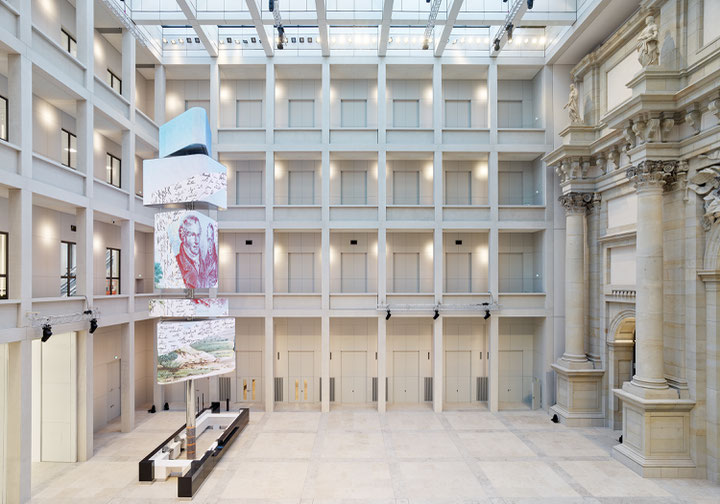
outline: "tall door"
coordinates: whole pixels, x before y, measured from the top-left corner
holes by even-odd
[[[445,351],[445,401],[450,402],[468,403],[471,402],[471,351]]]
[[[394,372],[393,381],[393,402],[400,403],[415,403],[419,402],[419,351],[394,351],[393,358],[393,368]]]
[[[120,359],[114,360],[107,365],[107,409],[107,421],[108,423],[121,415],[121,370]]]
[[[522,403],[523,364],[523,350],[500,350],[499,355],[499,401],[509,403]]]
[[[314,402],[313,390],[314,376],[314,351],[288,351],[288,398],[289,402]]]
[[[253,402],[262,400],[262,351],[236,351],[236,376],[237,374],[236,399],[237,402],[243,402],[248,401]]]
[[[342,394],[341,399],[343,403],[363,403],[367,401],[366,393],[367,385],[367,351],[341,351],[341,368]]]

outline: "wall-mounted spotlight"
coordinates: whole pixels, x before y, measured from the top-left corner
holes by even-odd
[[[42,327],[42,332],[43,334],[41,340],[42,342],[46,342],[52,335],[52,329],[50,324],[44,324]]]
[[[494,41],[494,50],[496,51],[500,51],[500,40],[501,39],[497,38]]]
[[[256,37],[251,37],[250,40],[252,43],[256,43],[257,41]]]
[[[527,7],[528,9],[532,9],[533,7],[533,0],[527,0]]]
[[[227,43],[230,44],[232,43],[232,39],[231,37],[227,37],[226,40]]]
[[[284,30],[283,26],[278,26],[277,30],[278,32],[277,50],[282,50],[284,47],[284,41],[285,39],[284,34]]]
[[[94,333],[98,326],[96,317],[90,320],[90,324],[89,333]]]
[[[187,43],[192,43],[192,39],[191,37],[187,37],[186,39]]]
[[[433,318],[433,320],[437,320],[439,317],[440,316],[438,308],[435,308]]]
[[[507,25],[506,30],[508,38],[508,42],[511,43],[512,43],[513,37],[513,31],[514,25],[511,23]]]
[[[200,41],[199,37],[195,37],[195,43],[200,43]]]
[[[291,43],[296,43],[296,39],[297,41],[296,37],[291,37]]]
[[[490,312],[487,308],[485,311],[485,315],[483,316],[484,320],[488,320],[491,316]]]
[[[390,319],[391,317],[391,312],[389,308],[388,307],[385,319],[386,321]]]

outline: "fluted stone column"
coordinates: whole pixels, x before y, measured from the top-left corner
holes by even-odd
[[[603,368],[595,369],[595,363],[589,360],[586,353],[585,316],[585,302],[587,287],[585,280],[585,220],[588,209],[595,199],[600,198],[589,192],[570,192],[561,196],[559,200],[566,213],[565,280],[565,352],[552,367],[557,372],[556,389],[556,404],[550,409],[562,422],[572,426],[601,426],[604,422],[604,413],[602,397],[602,384]]]
[[[663,190],[675,180],[678,161],[645,160],[627,170],[627,178],[636,185],[637,194],[636,257],[637,282],[636,290],[636,375],[613,393],[622,402],[623,442],[614,447],[612,456],[645,477],[697,477],[696,466],[690,455],[690,412],[695,404],[693,400],[680,398],[678,391],[669,386],[664,376],[663,327]]]

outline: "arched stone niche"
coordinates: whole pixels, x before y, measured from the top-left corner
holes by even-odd
[[[608,370],[607,374],[609,391],[608,395],[609,399],[609,416],[613,429],[622,429],[622,408],[618,400],[612,392],[613,389],[622,388],[623,382],[632,380],[635,338],[635,309],[624,309],[615,315],[608,327],[607,339],[608,353]]]

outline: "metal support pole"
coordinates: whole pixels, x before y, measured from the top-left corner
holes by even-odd
[[[192,460],[196,458],[196,426],[195,403],[195,389],[193,380],[188,380],[186,383],[186,455],[187,460]]]

